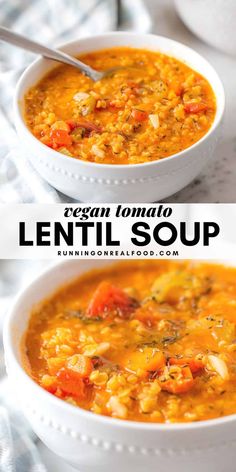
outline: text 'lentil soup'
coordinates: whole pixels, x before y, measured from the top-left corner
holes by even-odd
[[[35,86],[29,90],[25,97],[25,121],[32,133],[44,144],[68,156],[90,162],[113,164],[137,164],[159,160],[177,153],[191,146],[203,137],[211,127],[216,113],[216,101],[212,88],[205,78],[177,59],[158,52],[124,47],[118,47],[91,53],[81,56],[81,60],[98,70],[105,70],[118,66],[122,66],[115,73],[95,83],[72,66],[60,65],[49,73]]]
[[[219,265],[168,261],[133,261],[113,265],[103,269],[90,272],[60,289],[57,293],[34,309],[24,340],[26,369],[34,380],[50,393],[74,405],[99,414],[125,419],[147,422],[169,423],[205,420],[236,413],[236,270]]]

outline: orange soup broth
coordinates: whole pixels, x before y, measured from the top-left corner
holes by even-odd
[[[107,70],[114,67],[121,67],[116,72],[95,83],[71,66],[61,65],[50,72],[25,94],[25,119],[27,125],[36,138],[46,145],[70,157],[100,164],[139,164],[162,159],[182,151],[200,140],[209,130],[213,123],[216,111],[216,100],[211,86],[206,79],[183,62],[158,52],[124,47],[118,47],[84,54],[80,59],[97,70]]]
[[[210,419],[236,413],[236,270],[218,265],[168,261],[135,261],[116,264],[104,269],[90,272],[64,287],[34,310],[27,331],[25,341],[26,354],[32,378],[40,385],[51,393],[68,402],[98,414],[145,422],[186,422]]]

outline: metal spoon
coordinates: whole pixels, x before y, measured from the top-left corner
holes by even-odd
[[[0,40],[1,40],[34,53],[39,54],[48,59],[51,59],[55,61],[68,64],[77,68],[87,76],[96,82],[112,74],[123,67],[115,67],[106,71],[101,72],[94,69],[77,59],[67,54],[56,49],[52,49],[44,46],[23,36],[13,32],[6,28],[0,26]]]

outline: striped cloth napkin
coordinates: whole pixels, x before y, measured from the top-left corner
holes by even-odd
[[[106,31],[120,29],[146,32],[151,30],[151,20],[142,0],[25,0],[0,0],[0,24],[45,44],[54,45],[82,36],[88,36],[94,32],[98,34]],[[7,202],[11,203],[32,202],[48,203],[69,201],[68,197],[62,195],[41,179],[26,160],[14,130],[12,111],[12,99],[16,82],[24,69],[35,56],[0,42],[0,176],[0,203]]]
[[[40,272],[51,263],[48,261],[29,261],[13,260],[9,261],[5,260],[0,260],[0,361],[0,472],[46,472],[46,469],[42,463],[36,445],[38,440],[27,421],[18,409],[15,391],[12,390],[5,373],[3,348],[2,343],[2,330],[5,314],[12,301],[12,298],[17,291],[25,286]]]

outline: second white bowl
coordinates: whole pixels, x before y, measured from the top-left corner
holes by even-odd
[[[147,470],[151,472],[168,472],[173,470],[177,472],[235,472],[236,415],[205,421],[200,421],[195,423],[163,424],[141,423],[116,419],[94,414],[59,399],[44,390],[25,373],[22,360],[22,337],[27,328],[30,315],[35,304],[46,299],[61,286],[89,270],[112,263],[107,261],[90,260],[82,261],[70,260],[53,266],[28,286],[18,297],[10,311],[5,325],[4,336],[5,357],[9,376],[17,395],[17,402],[22,408],[34,431],[49,448],[80,471],[93,472],[143,472]]]
[[[236,31],[235,27],[236,19],[236,4],[235,0],[175,0],[177,10],[181,18],[188,28],[201,39],[220,50],[229,54],[236,55]]]

